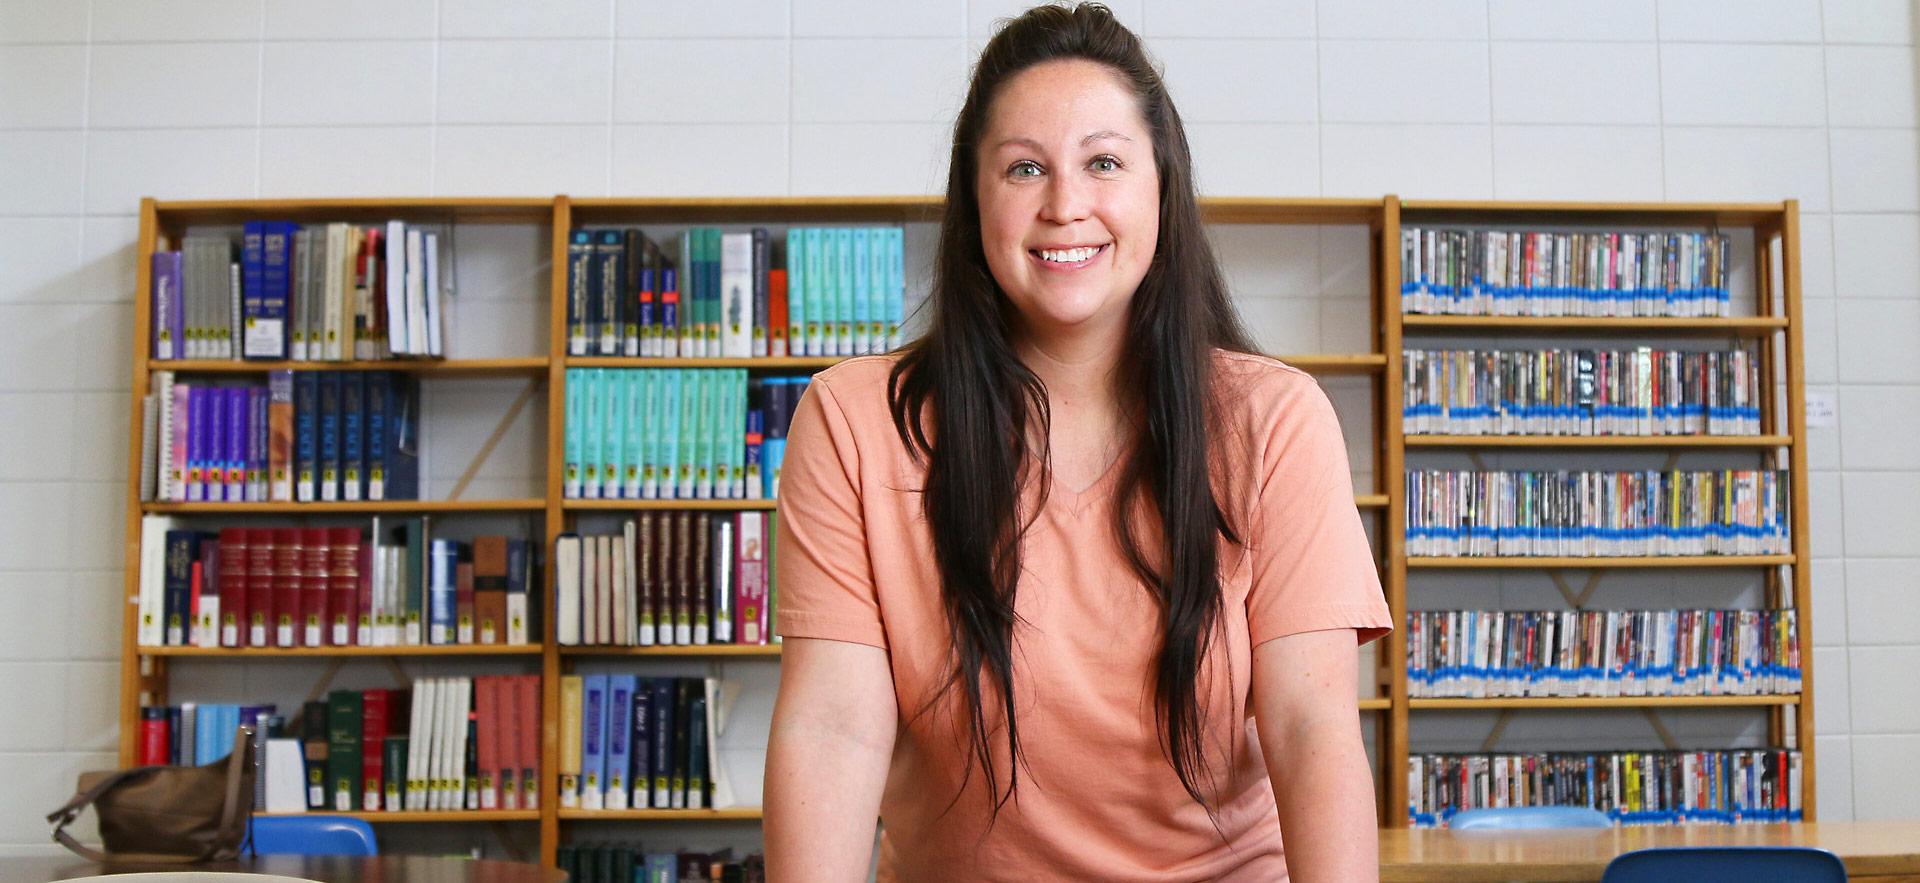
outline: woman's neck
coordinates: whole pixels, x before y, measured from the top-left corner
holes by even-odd
[[[1029,336],[1016,340],[1015,350],[1024,365],[1044,383],[1047,394],[1051,429],[1048,445],[1057,456],[1089,457],[1102,464],[1118,450],[1114,447],[1124,439],[1125,409],[1119,369],[1123,339],[1118,333],[1102,335],[1087,334],[1049,337]]]

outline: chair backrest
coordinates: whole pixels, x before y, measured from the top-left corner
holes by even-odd
[[[1448,827],[1457,830],[1487,829],[1605,828],[1613,827],[1605,813],[1587,807],[1554,806],[1478,808],[1459,811],[1448,820]]]
[[[263,854],[374,856],[379,855],[372,826],[364,820],[342,816],[315,814],[303,816],[256,817],[251,820],[250,829],[255,852]]]
[[[1832,852],[1808,847],[1786,846],[1703,846],[1652,848],[1623,853],[1609,862],[1601,883],[1665,883],[1682,880],[1692,883],[1846,883],[1847,877],[1843,863]]]

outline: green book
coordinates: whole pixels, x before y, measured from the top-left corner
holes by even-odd
[[[583,441],[582,464],[582,484],[583,496],[589,500],[601,497],[601,471],[603,444],[603,426],[605,409],[602,394],[604,369],[583,369],[584,388],[583,409],[581,424]]]
[[[690,357],[701,355],[693,349],[693,341],[699,339],[694,329],[697,322],[695,306],[697,290],[696,282],[698,275],[694,246],[696,241],[693,229],[682,231],[680,239],[680,264],[677,282],[680,298],[676,322],[677,351],[680,357]]]
[[[727,443],[726,450],[730,469],[731,499],[742,499],[746,497],[745,451],[746,439],[748,373],[745,368],[731,369],[731,376],[727,387],[731,405],[726,412]]]
[[[658,428],[657,461],[659,469],[660,499],[680,499],[678,471],[681,405],[680,386],[681,369],[663,369],[657,373]]]
[[[602,392],[603,406],[601,464],[602,490],[600,496],[606,499],[618,499],[621,495],[624,455],[621,449],[626,419],[625,369],[602,369]]]
[[[680,405],[679,412],[679,449],[677,453],[676,469],[679,476],[678,496],[682,499],[693,499],[695,486],[695,456],[699,427],[697,419],[698,392],[697,385],[701,369],[680,369],[678,381]]]
[[[362,772],[361,739],[363,724],[363,698],[361,692],[349,690],[335,690],[328,694],[328,788],[331,808],[338,811],[354,811],[362,808],[361,776]]]
[[[563,495],[568,498],[578,498],[582,496],[583,455],[584,449],[580,423],[583,414],[585,389],[583,369],[566,369],[564,381],[566,385],[564,416],[564,484]]]
[[[405,568],[401,576],[402,612],[404,630],[403,641],[410,646],[424,643],[422,620],[427,561],[429,520],[425,516],[403,519],[401,530],[404,536],[405,554]]]
[[[623,477],[622,497],[632,499],[640,498],[643,485],[642,480],[644,460],[645,393],[648,371],[644,369],[623,370],[626,392],[625,425],[622,431],[622,461]]]
[[[721,355],[720,337],[723,320],[723,311],[719,269],[721,250],[721,230],[717,228],[703,228],[706,239],[704,243],[706,263],[703,269],[703,281],[707,292],[706,355],[716,357]]]
[[[383,805],[388,811],[399,810],[403,805],[409,739],[408,735],[387,735],[383,741],[382,791]]]

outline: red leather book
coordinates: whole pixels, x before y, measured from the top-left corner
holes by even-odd
[[[788,274],[786,269],[773,268],[768,271],[768,329],[769,355],[777,357],[789,355],[788,326],[789,317]],[[790,255],[787,260],[792,261],[796,257]]]
[[[518,809],[520,805],[519,760],[519,685],[514,677],[503,678],[497,691],[495,708],[498,724],[496,749],[499,766],[497,777],[498,800],[501,809]]]
[[[272,553],[273,645],[280,647],[294,647],[298,645],[297,625],[302,609],[303,530],[299,528],[275,528]]]
[[[475,694],[476,734],[477,744],[476,749],[479,807],[482,811],[499,808],[498,784],[499,780],[498,759],[498,712],[501,687],[501,676],[476,676],[474,680]]]
[[[222,551],[219,561],[220,610],[220,646],[237,647],[246,645],[247,601],[248,575],[251,558],[250,529],[229,527],[220,530],[220,547]]]
[[[539,675],[513,676],[516,687],[516,712],[519,719],[517,760],[520,766],[519,782],[521,794],[520,809],[538,809],[539,779],[538,772],[539,758],[538,735],[541,716]]]
[[[379,811],[382,807],[382,775],[384,768],[384,744],[388,729],[391,691],[384,689],[363,690],[363,707],[361,741],[362,805],[366,811]]]
[[[258,528],[248,531],[247,601],[246,606],[248,628],[247,645],[257,647],[272,646],[275,617],[275,571],[277,556],[275,547],[283,533],[292,536],[296,531]]]
[[[309,528],[301,529],[300,575],[299,644],[311,647],[325,646],[327,614],[329,553],[329,532],[327,528]]]
[[[360,610],[371,603],[371,582],[363,580],[361,530],[356,527],[335,527],[330,530],[328,560],[327,619],[334,626],[329,631],[336,644],[348,645],[354,642],[352,624],[357,621]]]

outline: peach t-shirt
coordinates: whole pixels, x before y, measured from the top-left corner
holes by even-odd
[[[1077,495],[1057,482],[1024,539],[1014,638],[1014,679],[1023,755],[1018,791],[989,829],[991,798],[978,762],[967,779],[969,747],[960,688],[930,706],[952,660],[931,540],[917,492],[924,475],[896,434],[887,405],[887,378],[896,356],[853,358],[815,376],[794,417],[783,467],[777,544],[778,632],[786,638],[820,638],[869,644],[888,652],[901,720],[882,803],[881,880],[1094,879],[1117,881],[1285,880],[1286,874],[1275,802],[1254,730],[1248,693],[1253,645],[1312,629],[1357,629],[1360,643],[1384,635],[1392,624],[1357,509],[1339,425],[1323,392],[1310,376],[1270,358],[1218,352],[1215,371],[1226,405],[1216,420],[1225,433],[1228,501],[1250,540],[1246,552],[1221,542],[1222,633],[1203,669],[1203,737],[1214,747],[1219,830],[1183,789],[1161,746],[1154,711],[1154,656],[1160,645],[1157,603],[1125,563],[1111,528],[1114,467]],[[996,757],[997,789],[1004,791],[1009,767],[997,696],[983,677]],[[1162,547],[1149,538],[1149,561]]]

